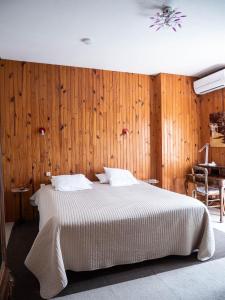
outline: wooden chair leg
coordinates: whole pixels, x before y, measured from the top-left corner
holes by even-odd
[[[205,203],[208,208],[208,195],[206,195],[205,198]]]

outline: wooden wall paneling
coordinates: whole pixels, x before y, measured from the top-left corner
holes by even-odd
[[[209,118],[209,114],[215,112],[224,112],[225,110],[225,94],[224,89],[222,89],[203,95],[200,96],[200,113],[201,135],[201,146],[202,146],[206,143],[210,142]],[[213,147],[212,149],[210,146],[209,153],[209,160],[214,161],[218,164],[224,165],[225,163],[225,148]],[[200,161],[204,161],[204,153],[198,156]]]
[[[103,86],[102,95],[99,95],[100,111],[99,109],[98,117],[100,121],[100,128],[102,132],[99,137],[102,139],[102,147],[103,145],[102,153],[102,157],[101,161],[105,161],[105,167],[110,166],[112,162],[111,158],[113,151],[113,141],[112,122],[113,100],[114,100],[110,92],[110,72],[104,71],[103,72]]]
[[[139,147],[137,147],[137,142],[136,138],[138,133],[138,128],[137,124],[138,120],[138,110],[137,112],[138,96],[137,92],[138,90],[138,76],[137,74],[133,74],[132,79],[132,109],[133,107],[132,116],[132,128],[130,129],[131,131],[130,135],[132,135],[132,139],[133,155],[133,171],[136,177],[138,173],[139,175],[139,169],[138,165],[139,157]]]
[[[172,75],[168,74],[160,74],[154,78],[153,84],[154,86],[154,93],[151,99],[151,129],[150,133],[151,137],[151,172],[159,180],[162,187],[177,192],[184,193],[184,178],[186,173],[190,170],[191,166],[197,162],[197,152],[199,145],[199,124],[198,120],[199,112],[199,107],[198,100],[192,89],[193,78],[185,76]]]
[[[151,126],[150,128],[151,158],[150,164],[151,172],[152,177],[158,179],[159,181],[159,186],[162,186],[162,167],[163,169],[162,160],[162,123],[161,116],[162,118],[161,111],[161,77],[162,76],[158,75],[152,79],[152,94],[150,106],[151,111],[150,114]]]
[[[88,100],[87,103],[88,115],[88,119],[86,123],[87,125],[86,130],[88,137],[88,157],[87,164],[88,168],[87,173],[90,174],[94,174],[93,161],[94,160],[93,153],[93,132],[91,124],[93,124],[93,89],[92,74],[92,70],[88,69],[87,71],[87,75],[89,83],[89,88],[86,95]]]
[[[47,122],[46,118],[47,112],[47,81],[47,66],[44,64],[39,64],[39,68],[38,73],[39,71],[38,90],[39,88],[38,94],[39,114],[40,118],[39,119],[41,126],[47,129]],[[39,161],[40,167],[40,181],[42,181],[43,180],[45,171],[47,171],[48,152],[49,148],[48,150],[47,138],[49,134],[49,132],[47,132],[45,136],[43,136],[39,135],[40,149],[40,157]]]
[[[130,96],[129,91],[130,93],[129,86],[129,82],[128,73],[125,73],[124,76],[124,84],[123,103],[123,110],[124,114],[123,118],[124,122],[123,128],[128,128],[126,129],[130,130],[129,116],[130,100]],[[123,136],[124,146],[124,154],[123,154],[125,158],[124,163],[124,168],[128,168],[128,166],[129,164],[132,169],[131,162],[131,158],[129,154],[130,150],[129,142],[131,138],[130,134],[128,134]],[[122,132],[122,127],[121,130]]]
[[[68,142],[66,152],[67,150],[68,156],[68,172],[70,173],[74,173],[74,166],[72,158],[72,133],[73,129],[72,124],[72,120],[73,116],[72,111],[73,99],[71,93],[71,68],[66,68],[66,73],[67,89],[66,93],[67,99],[67,111],[66,115],[67,121],[67,128],[66,126],[67,131],[66,136],[67,134],[67,140]],[[89,172],[91,171],[89,171],[90,167],[87,172]],[[88,160],[87,163],[88,165]]]
[[[82,158],[80,166],[81,172],[86,174],[87,167],[86,164],[86,144],[85,127],[85,123],[86,115],[85,111],[86,107],[85,88],[86,88],[85,83],[86,85],[85,74],[85,69],[82,69],[81,72],[81,84],[80,88],[81,106],[81,129],[82,135],[80,140],[81,156]]]
[[[118,141],[119,149],[118,153],[119,157],[119,165],[121,168],[125,168],[124,167],[123,153],[125,145],[124,144],[124,139],[125,137],[121,135],[122,129],[125,126],[123,118],[124,116],[124,112],[123,93],[124,82],[123,84],[124,75],[121,72],[119,75],[119,87],[120,93],[118,99],[119,106],[119,110],[118,129],[119,134],[118,137]]]
[[[123,99],[123,125],[121,129],[122,132],[122,128],[129,128],[129,100],[130,102],[129,95],[129,83],[127,74],[125,73],[123,77],[124,82],[123,95],[122,101]],[[125,167],[126,169],[130,162],[128,155],[129,147],[129,138],[130,138],[129,134],[122,136],[123,140],[123,156],[125,157],[124,162],[124,169]],[[125,92],[128,91],[128,93]]]
[[[79,109],[78,118],[78,136],[76,137],[78,140],[79,150],[78,161],[77,159],[78,168],[77,172],[82,172],[83,154],[83,150],[82,146],[83,140],[82,121],[83,105],[82,92],[81,94],[82,88],[82,70],[78,70],[77,74],[78,88],[78,111]]]
[[[6,182],[5,178],[11,171],[11,164],[9,163],[11,158],[10,155],[9,151],[6,149],[10,149],[11,145],[10,144],[11,138],[10,133],[11,135],[9,123],[10,123],[10,108],[9,110],[10,104],[10,100],[9,77],[11,65],[9,64],[7,73],[6,69],[4,64],[4,91],[3,96],[5,100],[5,102],[3,106],[3,110],[1,110],[2,116],[3,121],[4,119],[4,124],[1,125],[7,124],[5,131],[4,137],[5,139],[3,145],[2,143],[2,147],[4,147],[2,151],[3,151],[2,156],[3,154],[3,170],[4,182],[8,189],[9,185],[8,179]],[[13,213],[15,209],[15,205],[13,205],[11,210],[9,210],[9,207],[7,202],[6,204],[6,214],[9,214],[10,217],[12,213]],[[7,190],[6,195],[6,196],[10,196],[9,192]]]
[[[133,172],[136,177],[137,171],[137,150],[135,138],[136,132],[136,91],[135,78],[135,74],[132,74],[132,78],[131,93],[132,93],[131,104],[132,109],[131,110],[131,118],[132,128],[130,128],[130,133],[128,134],[132,135],[132,139],[131,144],[132,142],[133,156]]]
[[[90,124],[92,124],[92,80],[91,71],[92,70],[88,69],[86,71],[86,86],[88,86],[88,88],[86,88],[86,100],[87,98],[86,105],[86,113],[87,111],[86,118],[86,124],[85,131],[86,129],[87,147],[87,155],[86,160],[87,170],[87,174],[91,174],[93,171],[91,170],[93,170],[91,166],[93,161],[92,152],[91,154],[92,140],[92,132]]]
[[[130,104],[129,91],[129,82],[128,73],[125,73],[124,76],[124,84],[123,103],[123,119],[124,123],[123,128],[128,128],[129,130],[129,108]],[[129,142],[130,138],[131,138],[129,134],[123,136],[124,148],[124,152],[123,154],[125,158],[124,163],[124,168],[128,168],[128,165],[130,165],[130,155],[128,155],[129,149]],[[122,132],[122,127],[121,130]]]
[[[39,108],[39,102],[38,93],[39,89],[38,85],[39,79],[39,71],[38,64],[35,64],[31,65],[31,96],[30,100],[32,104],[31,107],[31,120],[32,136],[32,140],[36,140],[32,144],[32,150],[31,154],[32,160],[32,164],[31,168],[32,168],[33,190],[35,191],[38,187],[40,180],[40,163],[39,165],[40,157],[40,138],[41,138],[38,133],[38,129],[43,126],[40,121]],[[35,138],[38,134],[38,138],[35,139]]]
[[[99,133],[100,151],[100,160],[99,167],[102,169],[104,165],[104,130],[103,123],[104,125],[103,118],[103,112],[104,94],[104,76],[106,75],[107,71],[100,71],[101,74],[99,78],[99,113],[98,117],[99,121]],[[106,81],[107,89],[111,88],[109,86],[109,80],[107,76],[107,83]],[[110,145],[109,152],[111,149],[111,142]]]
[[[130,91],[129,78],[128,73],[125,73],[125,90],[127,93],[125,91],[124,97],[124,112],[125,116],[124,121],[125,119],[124,127],[128,129],[130,129],[130,124],[129,120],[130,114],[129,116],[130,104]],[[124,154],[126,159],[125,162],[126,160],[125,168],[127,169],[129,165],[132,170],[132,165],[131,161],[132,159],[130,154],[129,154],[131,150],[130,147],[130,138],[131,138],[130,134],[126,134],[128,135],[124,136],[125,147],[126,149]]]
[[[103,164],[103,154],[104,148],[103,129],[103,112],[102,112],[104,97],[104,89],[106,89],[108,90],[108,98],[110,95],[108,80],[109,82],[107,71],[100,71],[101,74],[99,78],[99,93],[98,98],[99,110],[97,118],[98,118],[99,122],[99,154],[96,154],[100,156],[99,168],[101,168],[103,167],[102,162]],[[110,137],[110,142],[108,150],[111,154],[111,139]],[[109,97],[107,100],[107,102],[109,103],[109,107],[111,110],[110,103]],[[104,88],[104,78],[106,78],[106,80],[105,84],[106,86]]]
[[[7,72],[5,69],[5,76],[4,80],[5,84],[5,91],[4,95],[6,102],[6,104],[4,108],[5,119],[6,125],[7,123],[5,138],[6,138],[5,143],[5,149],[3,149],[3,171],[5,177],[7,175],[5,174],[10,174],[12,170],[12,163],[11,165],[12,159],[12,155],[8,149],[12,148],[11,136],[12,126],[11,126],[13,123],[10,124],[10,120],[12,117],[11,111],[12,112],[11,106],[12,108],[11,95],[12,91],[10,91],[10,86],[12,86],[9,82],[13,80],[13,76],[12,63],[10,63]],[[6,213],[10,215],[15,212],[15,200],[17,199],[11,197],[11,200],[13,200],[13,204],[12,209],[11,211],[6,203]],[[8,188],[8,190],[10,186],[10,182],[6,182]],[[7,196],[11,196],[8,191]],[[20,172],[20,170],[17,171]]]
[[[25,79],[23,82],[24,86],[23,87],[23,91],[25,91],[24,100],[24,104],[23,108],[24,112],[25,112],[23,117],[24,121],[24,143],[26,154],[26,162],[24,162],[25,169],[23,173],[23,182],[28,182],[26,183],[32,186],[32,168],[30,167],[32,164],[32,159],[31,155],[32,147],[31,137],[32,133],[31,128],[31,103],[30,99],[31,95],[31,65],[29,64],[25,64],[24,66],[23,73],[27,72],[27,76],[24,75]],[[31,196],[32,192],[33,191],[30,192],[25,194],[24,197],[24,201],[23,205],[25,215],[30,215],[30,210],[29,197]],[[14,71],[16,74],[16,67],[14,62]]]
[[[120,137],[121,141],[121,154],[120,152],[121,158],[121,168],[126,168],[126,144],[127,136],[123,135],[122,134],[122,129],[125,128],[126,128],[126,111],[125,106],[126,108],[125,92],[126,82],[125,78],[125,74],[121,73],[120,76],[120,86],[121,110],[121,115],[120,113],[121,120],[120,118],[121,122],[120,133],[121,133]]]
[[[146,162],[145,158],[145,154],[144,135],[145,134],[144,129],[145,124],[144,107],[145,101],[143,89],[144,85],[144,77],[141,75],[139,75],[139,80],[138,84],[139,90],[139,105],[138,103],[139,109],[139,128],[138,139],[138,143],[140,146],[140,160]],[[144,169],[145,167],[143,163],[141,166],[140,164],[140,172],[143,173],[146,171]]]
[[[76,166],[74,162],[75,161],[76,161],[75,142],[75,135],[76,109],[75,111],[76,103],[75,89],[74,86],[75,78],[74,69],[70,69],[69,83],[70,87],[69,97],[70,105],[71,120],[70,121],[70,144],[69,148],[70,154],[70,160],[69,162],[71,173],[76,173]]]
[[[92,70],[92,75],[93,93],[92,99],[93,103],[93,122],[92,126],[93,134],[93,170],[96,170],[94,171],[99,172],[98,168],[97,170],[98,162],[96,153],[97,143],[97,70]]]
[[[87,91],[89,87],[89,82],[87,76],[87,71],[88,70],[84,69],[82,71],[82,88],[81,92],[82,96],[82,127],[83,133],[82,138],[83,136],[82,149],[83,158],[82,163],[82,172],[85,174],[87,174],[88,168],[87,163],[88,149],[89,151],[88,142],[88,134],[87,130],[88,114],[88,108],[87,110],[88,104],[87,106],[88,100],[87,95]]]
[[[161,74],[161,115],[162,137],[162,187],[178,192],[184,192],[184,188],[183,183],[185,174],[190,170],[191,166],[197,162],[198,149],[199,145],[199,125],[198,118],[199,114],[198,107],[199,107],[198,100],[192,89],[193,78],[189,77],[165,74]]]
[[[5,64],[2,60],[1,65],[1,85],[2,85],[0,89],[1,93],[1,99],[4,99],[5,101],[1,103],[1,132],[2,142],[1,140],[2,148],[2,156],[3,170],[3,174],[4,182],[6,190],[6,196],[10,198],[9,187],[8,189],[9,183],[6,176],[11,173],[10,172],[10,166],[8,162],[9,159],[7,149],[11,146],[8,144],[10,136],[8,127],[9,125],[9,121],[10,119],[8,115],[9,113],[8,102],[9,104],[9,98],[7,94],[9,93],[8,82],[7,73]],[[15,214],[14,210],[15,206],[13,204],[10,210],[7,202],[5,206],[6,213],[10,218],[14,212]],[[8,68],[10,68],[10,65],[8,65]],[[11,120],[14,121],[14,119]]]
[[[119,156],[120,150],[119,152],[120,131],[120,127],[118,123],[118,119],[119,103],[120,105],[119,98],[119,75],[117,72],[113,72],[112,75],[112,100],[114,104],[114,113],[113,111],[114,119],[114,143],[114,165],[118,166],[119,164]],[[107,103],[105,107],[106,113],[107,111]],[[108,123],[106,127],[108,131]],[[106,132],[106,136],[107,138],[107,134]]]
[[[134,137],[133,132],[133,92],[132,87],[133,79],[133,75],[129,76],[128,77],[128,85],[129,101],[128,112],[127,121],[127,125],[126,125],[129,131],[128,135],[127,136],[129,144],[128,143],[127,153],[127,157],[129,157],[129,164],[132,171],[133,173],[135,168],[134,165],[134,159],[133,159],[135,155],[133,144]],[[150,136],[149,137],[150,139]]]
[[[117,79],[117,99],[116,97],[117,104],[116,115],[117,139],[117,162],[118,166],[121,166],[121,156],[122,146],[121,129],[122,126],[121,121],[121,99],[120,94],[121,96],[120,83],[120,79],[121,73],[119,73],[116,75]],[[110,124],[109,125],[110,127]]]
[[[126,151],[127,165],[127,169],[129,165],[130,167],[130,168],[132,171],[132,173],[134,168],[133,165],[133,157],[132,140],[133,136],[129,133],[132,131],[132,125],[131,121],[132,121],[131,115],[132,103],[132,96],[131,92],[132,92],[131,88],[132,82],[132,74],[130,77],[130,74],[126,73],[126,80],[127,84],[126,89],[128,92],[127,94],[128,102],[130,104],[126,105],[126,122],[125,129],[126,127],[129,131],[129,132],[126,136],[126,140],[127,146]]]
[[[75,141],[75,149],[76,153],[75,157],[76,161],[75,160],[76,166],[76,172],[80,172],[81,168],[82,160],[82,151],[81,147],[82,143],[82,134],[81,127],[82,129],[81,119],[82,113],[81,115],[82,107],[82,99],[80,94],[81,84],[81,73],[79,69],[76,69],[75,72],[75,79],[74,77],[75,82],[74,85],[75,83],[74,89],[75,87],[75,109],[77,109],[76,114],[76,123],[75,121],[76,126],[74,130],[75,130],[75,137],[74,135]]]
[[[114,151],[113,152],[113,156],[114,166],[117,166],[118,164],[118,133],[117,114],[117,110],[119,103],[118,97],[119,95],[118,90],[118,86],[119,78],[117,73],[116,72],[112,72],[111,74],[112,78],[111,90],[113,107],[113,120],[114,124],[113,129],[113,147]],[[130,167],[132,170],[132,165]],[[130,76],[131,78],[131,75]]]
[[[139,158],[138,156],[139,161],[142,161],[143,159],[143,144],[141,136],[142,134],[142,122],[144,122],[144,119],[142,119],[142,111],[141,106],[143,102],[142,95],[142,80],[141,75],[138,75],[138,111],[138,124],[137,141],[138,146],[139,144],[138,150],[139,148]],[[143,165],[139,164],[139,173],[142,173],[143,171]]]
[[[50,120],[51,136],[49,137],[51,141],[51,146],[52,156],[51,160],[52,166],[51,171],[53,175],[58,175],[60,172],[60,151],[57,151],[57,149],[60,149],[60,135],[59,130],[61,129],[60,118],[60,108],[61,102],[60,98],[61,90],[60,75],[58,66],[53,66],[51,70],[51,74],[49,74],[51,82],[51,88],[50,92],[51,98],[49,99],[51,106],[49,114]]]
[[[150,107],[151,99],[149,102],[149,98],[150,100],[152,96],[151,91],[153,88],[151,78],[149,78],[145,77],[145,86],[147,86],[147,88],[142,90],[146,91],[145,92],[145,104],[143,110],[144,108],[145,116],[145,128],[144,126],[145,132],[144,138],[145,144],[145,153],[146,159],[145,170],[145,174],[149,173],[148,172],[149,165],[151,164],[151,142],[149,136],[150,138],[150,128],[151,124],[150,119],[151,112]]]
[[[138,103],[139,99],[138,90],[139,90],[138,83],[139,78],[138,74],[135,74],[133,75],[134,79],[133,83],[134,89],[134,105],[135,115],[134,128],[135,126],[133,141],[134,139],[134,149],[135,153],[134,155],[136,159],[135,161],[136,165],[135,166],[135,173],[137,177],[140,172],[139,164],[140,158],[140,147],[138,146],[138,142],[137,138],[139,133],[139,118]]]
[[[5,187],[7,220],[15,220],[18,216],[18,205],[10,191],[12,186],[22,185],[32,182],[32,191],[37,190],[42,182],[47,183],[50,179],[44,175],[46,171],[51,171],[53,175],[75,172],[85,173],[90,179],[95,179],[94,174],[102,171],[103,166],[111,166],[131,169],[139,179],[146,179],[151,177],[150,166],[151,147],[150,142],[150,105],[153,92],[153,87],[150,76],[107,71],[58,66],[2,60],[0,64],[0,101],[1,143],[3,151],[3,160]],[[26,195],[24,203],[24,213],[28,218],[32,218],[32,210],[29,204],[30,193]],[[128,128],[131,133],[126,136],[121,136],[122,128]],[[41,136],[38,131],[40,126],[46,129],[46,136]]]
[[[121,72],[119,75],[119,88],[120,92],[119,99],[119,128],[119,137],[118,135],[119,141],[119,145],[120,149],[119,154],[119,166],[122,168],[124,168],[123,152],[124,150],[124,139],[125,137],[121,135],[122,129],[125,126],[123,118],[124,116],[124,111],[123,94],[123,90],[124,84],[123,82],[124,76]]]
[[[142,92],[142,96],[143,100],[141,104],[142,112],[142,119],[144,119],[144,123],[142,123],[142,134],[143,148],[144,158],[143,158],[146,163],[145,165],[144,163],[144,174],[148,173],[147,172],[147,166],[151,165],[150,164],[150,139],[146,137],[150,137],[150,118],[149,120],[150,112],[150,106],[149,97],[150,93],[149,86],[149,81],[151,82],[145,75],[143,78]]]
[[[6,210],[8,220],[15,220],[18,215],[18,205],[10,192],[12,185],[24,184],[33,181],[33,191],[38,188],[41,182],[48,182],[44,172],[51,171],[53,175],[74,172],[81,172],[86,174],[89,178],[94,179],[94,173],[102,171],[103,166],[116,166],[130,169],[140,179],[155,177],[159,179],[163,187],[183,193],[183,181],[186,171],[196,162],[198,145],[198,101],[192,90],[192,78],[165,74],[152,77],[144,75],[39,64],[5,61],[1,61],[0,74],[1,136],[6,196]],[[208,129],[205,125],[204,118],[205,112],[224,110],[224,95],[222,90],[219,95],[206,100],[207,104],[203,106],[203,98],[200,105],[201,127],[201,144],[207,139]],[[213,155],[219,161],[223,161],[223,150],[213,150]],[[32,213],[27,196],[24,209],[26,216],[30,217]],[[39,127],[46,127],[46,136],[41,136],[38,132]],[[130,133],[126,136],[121,136],[122,128],[128,128]]]
[[[155,160],[153,160],[155,164],[156,173],[156,177],[159,181],[159,186],[163,187],[163,179],[162,172],[164,167],[162,159],[162,145],[163,147],[162,141],[163,137],[162,128],[162,89],[161,91],[162,79],[160,74],[156,78],[156,85],[155,94],[156,92],[154,99],[156,101],[155,106],[155,114],[156,112],[155,119],[154,117],[155,122],[151,122],[154,136],[154,140],[152,141],[153,147],[155,144],[154,152],[154,156]],[[155,124],[155,126],[152,125]]]
[[[61,100],[60,107],[60,148],[61,152],[60,154],[61,166],[66,174],[70,173],[70,167],[68,162],[69,160],[68,142],[69,138],[68,131],[70,115],[68,115],[68,92],[69,86],[68,88],[67,73],[67,68],[63,66],[60,66],[60,81],[61,85],[60,102]]]
[[[95,153],[96,165],[96,172],[100,172],[101,154],[101,149],[100,130],[100,120],[99,116],[100,112],[100,76],[102,76],[102,71],[98,70],[96,70],[96,88],[95,86],[96,92],[96,129],[96,133],[95,137],[96,141]]]
[[[114,72],[110,72],[109,77],[109,82],[110,100],[110,106],[111,120],[111,124],[115,122],[113,121],[116,120],[116,108],[118,101],[114,96],[113,90],[115,89],[116,91],[116,85],[114,85],[114,79],[113,81],[114,76]],[[111,151],[110,156],[109,158],[113,166],[117,165],[116,161],[117,153],[117,143],[116,134],[117,130],[116,126],[111,126],[112,129],[111,134]],[[129,92],[127,89],[127,94],[129,94]],[[106,144],[105,146],[107,147]]]

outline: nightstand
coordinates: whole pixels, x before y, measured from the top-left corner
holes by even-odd
[[[155,179],[148,179],[144,181],[147,183],[153,185],[157,185],[159,182],[159,180]]]
[[[20,223],[23,223],[25,221],[23,217],[22,207],[23,195],[25,193],[31,190],[30,189],[29,187],[19,187],[17,188],[13,188],[12,187],[11,192],[17,194],[19,197],[19,210],[20,216],[18,221],[16,222]]]

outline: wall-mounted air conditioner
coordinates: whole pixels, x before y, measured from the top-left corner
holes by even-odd
[[[209,93],[216,90],[221,89],[225,87],[225,69],[219,71],[207,76],[195,81],[194,82],[194,90],[196,94],[202,94]]]

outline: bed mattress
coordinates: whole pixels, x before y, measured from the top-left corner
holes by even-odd
[[[155,187],[143,182],[139,184],[123,187],[112,187],[108,184],[93,183],[93,189],[73,192],[63,192],[55,191],[50,184],[42,188],[35,194],[35,201],[38,206],[40,217],[39,232],[27,257],[25,263],[28,268],[38,279],[40,283],[40,293],[43,298],[51,298],[60,292],[67,284],[66,270],[85,271],[110,267],[116,265],[133,263],[173,255],[189,255],[196,250],[198,259],[203,261],[212,257],[215,247],[214,235],[208,211],[205,205],[193,198]]]

